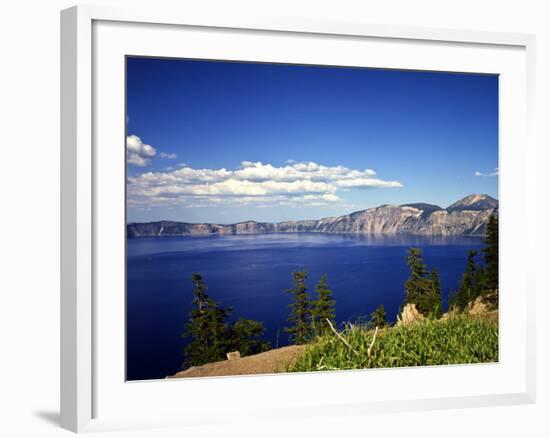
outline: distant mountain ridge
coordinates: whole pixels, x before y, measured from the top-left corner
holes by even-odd
[[[472,194],[456,202],[449,206],[446,210],[449,211],[461,211],[468,210],[481,211],[491,209],[498,209],[498,201],[495,199],[487,195],[482,195]]]
[[[488,195],[472,194],[452,204],[446,210],[436,205],[420,203],[397,205],[384,205],[337,217],[328,217],[317,220],[285,221],[276,223],[247,221],[231,224],[194,223],[167,221],[160,221],[145,223],[131,223],[127,225],[127,237],[179,236],[232,235],[245,234],[315,232],[326,233],[391,234],[444,235],[483,235],[487,221],[492,214],[498,215],[498,201]]]

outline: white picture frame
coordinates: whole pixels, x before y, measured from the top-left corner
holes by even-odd
[[[534,206],[536,147],[533,137],[534,77],[535,38],[531,35],[421,28],[264,17],[198,15],[191,10],[177,11],[120,9],[101,6],[80,6],[61,11],[61,426],[74,432],[200,424],[205,424],[214,414],[217,422],[248,418],[301,417],[448,408],[527,403],[535,401],[535,358],[534,263],[528,263],[534,255],[536,210],[511,207],[530,202]],[[159,44],[163,37],[182,28],[181,39],[197,31],[206,41],[193,47],[193,56],[209,58],[229,49],[207,39],[221,32],[232,32],[234,43],[227,59],[250,59],[254,56],[239,55],[239,49],[254,53],[254,39],[269,38],[270,59],[299,62],[301,54],[277,54],[278,40],[304,39],[315,61],[315,40],[321,38],[334,39],[335,45],[324,45],[327,53],[346,44],[396,45],[388,54],[374,58],[378,67],[444,69],[450,71],[482,71],[501,74],[505,79],[501,95],[501,196],[501,238],[506,247],[522,251],[523,260],[503,259],[501,281],[520,291],[517,295],[502,294],[501,349],[503,360],[492,369],[473,366],[392,370],[391,379],[444,380],[451,374],[487,382],[477,393],[459,382],[455,388],[408,389],[398,386],[383,396],[384,374],[390,370],[370,371],[371,394],[345,397],[347,385],[363,385],[367,375],[364,371],[284,376],[242,377],[186,380],[185,394],[242,392],[242,396],[233,397],[231,409],[224,409],[223,402],[210,404],[208,413],[188,406],[169,408],[157,400],[162,396],[169,400],[182,391],[182,382],[120,382],[120,328],[124,319],[121,279],[104,267],[108,264],[117,267],[122,263],[120,241],[126,227],[106,229],[103,211],[120,203],[119,165],[124,159],[124,137],[118,135],[124,119],[118,117],[125,103],[119,99],[124,78],[120,76],[121,54],[156,54],[160,56],[180,56],[169,44]],[[298,378],[310,390],[295,404],[286,406],[283,389],[296,384]],[[121,138],[114,160],[105,161],[105,144],[111,139]],[[268,395],[254,404],[245,401],[255,386]],[[115,96],[111,102],[113,126],[106,126],[105,96]],[[419,64],[418,58],[440,54],[437,64]],[[315,389],[321,387],[334,401],[330,403],[321,401]],[[517,311],[515,327],[508,326],[505,317]],[[407,61],[405,53],[416,47],[420,56]],[[97,299],[110,282],[115,292]],[[507,273],[504,268],[517,261],[515,272]],[[115,70],[108,87],[100,82]],[[136,402],[141,396],[156,403]],[[104,334],[110,331],[113,323],[112,341]],[[112,67],[109,59],[119,60]],[[404,60],[396,62],[400,52]],[[147,38],[140,37],[147,28]]]

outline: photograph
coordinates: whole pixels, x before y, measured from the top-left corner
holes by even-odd
[[[237,60],[196,59],[126,56],[125,101],[126,207],[125,290],[126,381],[313,372],[325,372],[431,366],[457,366],[499,363],[499,75],[332,65],[291,64]]]

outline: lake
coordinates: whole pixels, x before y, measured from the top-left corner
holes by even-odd
[[[468,250],[480,250],[484,246],[481,238],[456,236],[444,237],[393,235],[344,235],[308,233],[304,234],[262,234],[229,236],[134,238],[127,241],[127,380],[138,380],[163,378],[180,370],[186,343],[181,337],[190,311],[193,294],[192,274],[196,272],[202,275],[211,298],[233,308],[232,320],[241,317],[262,321],[266,327],[265,337],[274,347],[287,345],[287,335],[284,330],[292,296],[284,291],[291,286],[291,271],[308,269],[308,290],[313,294],[315,284],[322,275],[326,274],[336,302],[336,318],[339,323],[369,316],[378,305],[384,304],[390,320],[394,321],[404,297],[404,283],[409,275],[405,259],[408,247],[422,248],[425,264],[439,271],[445,308],[450,293],[456,290],[465,267]]]

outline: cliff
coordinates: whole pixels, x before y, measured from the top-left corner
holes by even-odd
[[[285,233],[308,232],[336,233],[389,234],[443,235],[484,235],[487,220],[491,214],[498,214],[498,201],[487,195],[471,195],[454,203],[446,209],[434,205],[421,203],[400,205],[385,205],[356,212],[338,217],[329,217],[318,220],[288,221],[273,223],[251,221],[228,224],[191,223],[168,221],[161,221],[145,223],[131,223],[127,225],[127,237],[229,235],[267,233]]]

